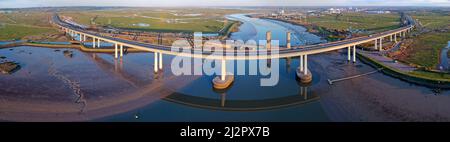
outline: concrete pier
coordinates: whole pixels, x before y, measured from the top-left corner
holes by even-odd
[[[118,46],[119,45],[115,44],[115,56],[114,56],[117,60],[118,56]]]
[[[158,59],[159,63],[159,69],[162,70],[163,61],[162,57],[162,53],[160,51],[159,57],[159,61]]]
[[[266,38],[267,42],[266,46],[267,50],[270,50],[271,48],[271,38],[272,40],[271,35],[271,31],[267,31],[266,34]]]
[[[312,81],[312,73],[308,70],[306,70],[307,74],[302,73],[306,71],[300,71],[300,68],[298,68],[296,72],[297,76],[297,79],[298,77],[301,83],[306,83],[304,84],[309,83]]]
[[[93,42],[92,47],[95,48],[96,46],[96,40],[94,36],[93,38]]]
[[[222,78],[218,76],[214,78],[212,82],[213,82],[213,87],[216,89],[225,89],[229,88],[232,84],[234,80],[234,75],[233,75],[230,73],[224,77],[224,80],[220,79]]]
[[[286,47],[287,49],[291,49],[291,32],[288,31],[286,35]]]
[[[353,48],[353,62],[356,63],[356,45],[354,45]]]
[[[383,49],[383,42],[382,44],[383,38],[380,38],[380,40],[379,51],[382,51]]]
[[[101,40],[99,39],[98,38],[97,47],[100,48],[101,46],[101,42],[100,44]]]
[[[346,49],[348,49],[347,53],[348,57],[348,62],[352,61],[351,60],[351,47],[350,46]]]
[[[123,45],[121,43],[120,48],[120,57],[123,57]]]
[[[303,66],[304,68],[303,62],[304,64],[303,59],[303,55],[300,55],[299,61],[300,67],[299,68],[302,73],[303,70]]]
[[[219,76],[217,76],[212,80],[213,86],[216,89],[225,89],[229,87],[233,83],[234,79],[234,75],[231,73],[227,73],[226,70],[226,60],[224,59],[222,59],[221,64],[221,75]]]
[[[378,50],[378,39],[375,39],[375,41],[374,46],[376,47],[374,47],[376,51],[377,48]]]
[[[394,40],[396,44],[397,42],[397,34],[392,35],[394,36]]]
[[[297,68],[296,73],[298,79],[299,79],[301,83],[310,83],[312,80],[312,73],[308,70],[307,63],[307,55],[301,55],[300,58],[300,67]]]
[[[154,71],[155,73],[158,72],[158,53],[156,52],[154,52]]]

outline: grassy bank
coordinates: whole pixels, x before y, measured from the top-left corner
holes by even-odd
[[[197,32],[216,33],[233,22],[226,21],[224,15],[238,12],[238,10],[216,9],[188,9],[190,10],[182,9],[154,9],[140,8],[136,9],[128,8],[123,8],[119,10],[104,10],[98,11],[94,10],[88,11],[70,11],[62,12],[60,15],[72,18],[75,22],[90,26],[110,26],[118,28],[149,31],[168,32]]]
[[[407,48],[403,51],[405,56],[399,58],[400,61],[410,63],[424,67],[428,69],[436,69],[439,63],[440,53],[442,48],[446,47],[450,38],[450,31],[449,33],[450,25],[450,12],[446,11],[417,11],[413,12],[409,12],[408,14],[418,21],[419,25],[420,25],[417,29],[416,33],[420,33],[416,36],[410,37],[408,44],[404,45]],[[421,72],[417,74],[422,74]]]
[[[419,22],[422,27],[433,30],[437,29],[441,29],[445,28],[449,29],[450,27],[450,12],[446,11],[440,11],[428,12],[421,11],[417,12],[413,12],[407,13],[410,15]]]
[[[230,22],[226,25],[225,26],[220,32],[220,35],[226,37],[228,37],[232,32],[236,32],[241,24],[241,22],[237,21],[232,21]]]
[[[85,52],[105,53],[114,53],[115,51],[115,49],[111,47],[112,48],[90,48],[83,45],[77,44],[68,44],[70,45],[64,44],[53,44],[37,43],[33,43],[28,42],[20,44],[22,46],[32,46],[39,47],[56,48],[73,48],[78,49]],[[126,50],[128,51],[126,52],[147,52],[138,49],[130,48]]]
[[[6,24],[0,27],[0,40],[4,41],[13,40],[24,39],[22,38],[33,36],[44,36],[44,34],[52,34],[57,33],[57,30],[52,28],[44,27],[37,27],[26,25],[10,24]]]
[[[372,59],[361,54],[357,53],[358,58],[363,62],[368,64],[376,68],[383,68],[382,72],[388,75],[407,81],[413,83],[430,87],[435,88],[443,88],[450,89],[450,75],[446,74],[433,72],[423,71],[419,71],[405,72],[392,68]]]
[[[16,40],[21,39],[32,39],[36,40],[38,39],[53,40],[57,37],[58,31],[52,27],[48,20],[50,13],[42,11],[15,11],[10,13],[0,13],[0,41]]]
[[[447,46],[447,43],[450,39],[450,32],[440,33],[433,32],[431,33],[425,33],[416,37],[414,37],[409,40],[413,40],[411,44],[409,45],[405,51],[407,56],[404,57],[399,59],[405,62],[411,63],[428,68],[435,68],[439,63],[439,58],[441,49]]]
[[[93,48],[87,47],[83,45],[79,44],[52,44],[33,42],[25,42],[23,43],[17,43],[6,45],[4,45],[0,46],[0,48],[11,48],[21,46],[31,46],[36,47],[55,48],[71,48],[78,49],[81,51],[86,52],[105,53],[114,53],[115,51],[115,49],[111,47],[109,48]],[[133,48],[129,48],[128,47],[127,52],[148,52],[146,51],[145,51]]]
[[[378,14],[356,13],[343,13],[341,14],[327,14],[319,16],[313,16],[309,17],[304,20],[288,20],[290,21],[281,20],[287,22],[300,25],[308,29],[308,32],[312,33],[321,37],[329,41],[335,41],[343,39],[351,32],[354,34],[363,35],[385,31],[395,29],[400,27],[400,14]],[[279,18],[275,20],[280,20]]]
[[[399,23],[400,15],[396,14],[378,14],[356,13],[344,13],[342,14],[327,14],[323,16],[316,16],[307,18],[307,22],[330,30],[344,31],[352,29],[355,30],[355,29],[367,31],[372,32],[380,32],[395,29],[400,27]]]

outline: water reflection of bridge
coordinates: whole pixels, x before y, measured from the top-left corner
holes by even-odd
[[[139,78],[127,73],[123,67],[124,63],[122,59],[114,61],[116,63],[112,63],[95,53],[91,54],[86,53],[85,55],[93,61],[98,67],[106,72],[108,72],[122,80],[137,88],[143,88],[143,90],[139,91],[142,94],[150,93],[154,90],[146,88],[155,88],[156,86],[164,88],[165,95],[159,96],[162,99],[167,101],[198,108],[229,111],[257,111],[275,109],[301,105],[313,102],[319,100],[319,96],[314,94],[312,90],[308,91],[308,87],[304,84],[299,83],[299,93],[296,95],[266,99],[244,100],[227,100],[226,90],[214,90],[218,94],[217,98],[211,97],[200,97],[188,94],[178,93],[176,89],[185,86],[180,86],[173,88],[168,88],[164,87],[165,83],[162,81],[158,81],[154,78],[154,82],[146,82]],[[177,76],[171,76],[164,79],[168,81],[175,79]],[[290,62],[286,62],[287,68],[289,67]]]
[[[168,96],[162,99],[172,102],[198,108],[215,110],[232,111],[258,111],[284,108],[294,106],[306,104],[317,101],[321,98],[312,92],[308,94],[307,87],[301,87],[300,91],[298,95],[293,95],[285,97],[281,97],[269,99],[251,100],[227,100],[227,96],[226,93],[222,93],[217,99],[212,98],[200,97],[179,93],[175,93]]]

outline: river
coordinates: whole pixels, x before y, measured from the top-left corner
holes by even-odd
[[[316,44],[326,42],[326,41],[321,39],[320,37],[310,33],[308,33],[306,28],[296,25],[279,21],[265,19],[253,18],[249,17],[244,14],[235,14],[233,15],[228,15],[227,18],[234,20],[241,21],[242,25],[239,27],[239,31],[231,34],[230,39],[235,40],[241,40],[245,41],[249,40],[253,40],[257,41],[262,40],[266,40],[266,32],[271,30],[272,36],[272,40],[278,40],[280,46],[286,46],[286,32],[290,30],[292,34],[291,39],[291,45],[294,46],[304,45],[311,44]]]
[[[449,71],[450,69],[450,62],[449,64],[450,58],[448,57],[448,53],[450,49],[450,41],[449,41],[447,46],[441,49],[440,56],[440,65],[439,69],[443,71]]]
[[[450,121],[450,91],[437,92],[432,89],[408,83],[381,73],[377,73],[328,85],[327,80],[340,78],[370,72],[375,69],[357,60],[357,64],[347,63],[347,54],[343,51],[338,51],[308,56],[309,68],[313,74],[313,83],[308,85],[299,84],[295,77],[295,70],[299,65],[298,58],[280,59],[280,80],[276,86],[268,87],[261,87],[259,79],[266,77],[261,75],[252,76],[246,75],[237,75],[233,84],[229,89],[222,91],[213,89],[211,81],[214,77],[205,75],[176,76],[171,72],[170,63],[174,57],[167,55],[163,56],[164,63],[163,72],[157,74],[153,72],[153,53],[127,53],[122,60],[115,60],[112,54],[100,53],[85,53],[75,49],[57,49],[22,46],[20,47],[0,49],[0,55],[21,64],[21,69],[10,75],[0,75],[0,96],[1,106],[0,119],[4,121],[115,121],[188,122],[204,121],[237,122],[243,121],[258,122],[262,121],[291,122],[363,121]],[[240,36],[246,39],[258,38],[259,32],[244,22],[239,32],[233,34],[234,37]],[[269,29],[274,25],[273,33],[279,29],[289,29],[278,22],[265,20],[273,24],[268,25],[264,24]],[[64,55],[63,50],[74,52],[72,57]],[[261,22],[257,20],[253,25],[257,25]],[[244,36],[250,33],[256,33],[249,36]],[[277,37],[282,41],[282,37]]]

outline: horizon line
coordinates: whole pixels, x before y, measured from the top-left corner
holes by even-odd
[[[221,6],[83,6],[79,5],[81,6],[40,6],[20,7],[0,7],[0,9],[18,9],[37,8],[67,8],[86,7],[92,7],[105,8],[110,7],[129,8],[180,8],[184,7],[191,8],[200,8],[219,7],[237,7],[235,8],[244,7],[449,7],[450,9],[450,6],[444,5],[440,6],[434,5],[400,5],[396,6],[388,5],[382,5],[378,6],[372,5],[337,5],[333,6],[329,5],[320,5],[296,6],[288,5],[282,6],[284,5],[270,6]]]

